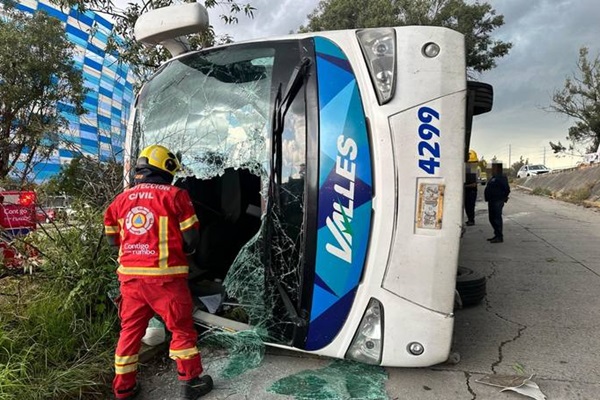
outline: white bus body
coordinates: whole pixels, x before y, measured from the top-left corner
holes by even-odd
[[[464,36],[451,30],[437,27],[405,27],[310,33],[241,43],[184,54],[166,63],[140,92],[127,139],[127,152],[133,161],[141,147],[158,142],[180,152],[186,169],[176,183],[191,190],[204,231],[196,275],[211,282],[225,280],[226,294],[247,309],[250,324],[268,328],[265,341],[280,347],[387,366],[419,367],[444,362],[449,355],[453,330],[455,285],[462,222],[464,166],[472,115],[488,111],[485,101],[477,103],[478,93],[467,90]],[[263,273],[266,320],[257,321],[240,282],[247,270]],[[240,327],[239,323],[228,324],[225,316],[205,311],[196,313],[199,324]]]

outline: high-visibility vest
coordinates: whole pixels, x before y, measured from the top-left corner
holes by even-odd
[[[104,215],[105,234],[114,236],[120,246],[118,274],[120,280],[127,280],[131,278],[148,277],[156,278],[165,277],[188,277],[188,263],[183,248],[183,232],[189,229],[197,229],[199,224],[190,197],[186,191],[171,185],[142,183],[120,194],[109,206]]]

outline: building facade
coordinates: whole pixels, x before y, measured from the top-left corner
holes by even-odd
[[[68,40],[75,45],[73,57],[76,67],[82,71],[85,87],[89,89],[83,105],[87,113],[77,116],[71,105],[59,103],[58,107],[63,116],[69,121],[69,126],[61,135],[62,139],[58,149],[47,161],[39,163],[34,167],[33,178],[37,181],[43,181],[59,172],[61,165],[80,155],[90,156],[103,161],[114,159],[121,161],[130,106],[133,98],[133,76],[128,66],[118,62],[116,55],[105,51],[108,38],[113,27],[109,21],[98,14],[90,11],[80,12],[76,9],[62,9],[46,0],[17,0],[16,8],[27,13],[42,11],[62,21]]]

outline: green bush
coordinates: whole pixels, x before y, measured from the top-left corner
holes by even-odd
[[[0,321],[0,348],[5,349],[0,354],[0,399],[26,400],[96,398],[106,398],[107,384],[111,371],[115,333],[114,327],[116,319],[113,313],[104,313],[93,316],[85,316],[85,312],[77,303],[67,307],[64,301],[66,292],[58,291],[48,291],[37,285],[29,285],[28,289],[23,289],[18,297],[18,304],[4,304]]]
[[[0,400],[23,400],[99,398],[108,399],[109,381],[112,376],[113,354],[118,328],[116,311],[106,293],[117,286],[115,253],[108,245],[103,235],[102,210],[81,206],[76,209],[73,225],[57,224],[45,225],[18,242],[17,246],[25,253],[25,248],[35,248],[39,256],[26,261],[34,266],[34,274],[30,276],[11,276],[2,280],[3,288],[0,298],[0,366]]]
[[[27,240],[27,244],[34,247],[40,253],[42,261],[39,266],[40,276],[48,278],[50,286],[68,291],[69,295],[64,301],[68,304],[75,302],[86,307],[89,312],[103,312],[109,303],[107,292],[118,286],[115,271],[116,267],[115,252],[108,244],[103,234],[103,223],[102,219],[103,211],[81,205],[75,205],[75,213],[71,220],[72,225],[60,225],[56,224],[44,227],[32,233]]]

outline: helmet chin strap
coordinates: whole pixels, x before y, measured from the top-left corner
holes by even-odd
[[[144,167],[140,168],[136,168],[136,171],[134,179],[134,184],[145,183],[168,184],[171,184],[173,180],[173,177],[170,173],[149,167]]]

